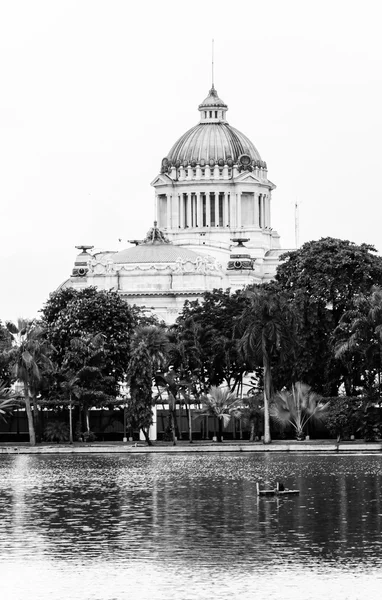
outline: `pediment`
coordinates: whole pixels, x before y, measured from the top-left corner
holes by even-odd
[[[166,174],[159,174],[151,183],[151,185],[155,187],[158,186],[163,185],[167,185],[172,184],[172,179]]]
[[[263,183],[260,179],[255,176],[252,172],[245,171],[241,173],[235,178],[235,182],[242,182],[255,183],[259,184]]]

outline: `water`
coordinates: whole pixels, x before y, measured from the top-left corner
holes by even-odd
[[[338,600],[379,598],[382,581],[382,496],[382,455],[339,455],[239,454],[154,455],[13,455],[0,457],[0,600],[62,600],[191,599],[320,599],[330,595]],[[298,497],[257,499],[255,493],[257,480],[273,482],[281,479],[287,487],[301,489]]]

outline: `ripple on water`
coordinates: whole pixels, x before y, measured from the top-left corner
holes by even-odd
[[[281,584],[284,597],[299,589],[294,598],[316,598],[305,585],[303,594],[298,586],[305,576],[316,580],[317,586],[324,586],[326,573],[331,573],[327,591],[332,580],[341,580],[344,586],[355,578],[364,582],[364,590],[368,589],[370,577],[380,569],[382,501],[381,496],[382,456],[365,456],[257,454],[253,455],[234,454],[202,455],[102,455],[55,456],[13,455],[0,458],[0,572],[4,582],[13,572],[14,592],[22,594],[23,579],[16,577],[16,570],[27,564],[36,577],[36,593],[28,598],[44,600],[44,576],[47,591],[60,581],[61,591],[55,590],[55,600],[64,589],[68,600],[88,598],[111,599],[113,593],[120,599],[135,587],[134,597],[177,598],[231,597],[239,592],[243,599],[251,590],[260,589],[267,598],[278,598]],[[300,497],[256,499],[256,481],[273,483],[277,480],[300,489]],[[77,584],[91,575],[91,590],[84,596]],[[280,572],[288,573],[287,582],[278,580]]]

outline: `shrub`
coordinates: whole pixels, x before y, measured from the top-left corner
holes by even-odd
[[[60,443],[64,442],[69,441],[69,426],[65,423],[61,421],[52,421],[47,424],[44,431],[44,436],[47,441]]]

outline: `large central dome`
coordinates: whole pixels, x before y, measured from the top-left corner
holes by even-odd
[[[225,117],[228,107],[218,96],[213,85],[208,96],[199,106],[201,117],[200,123],[189,130],[178,139],[162,162],[162,172],[174,166],[178,168],[181,164],[183,167],[200,165],[202,167],[206,165],[213,166],[217,163],[220,167],[226,165],[231,166],[240,162],[241,157],[245,156],[246,164],[252,164],[252,166],[265,167],[265,163],[261,159],[260,155],[253,143],[242,133],[228,124]]]

